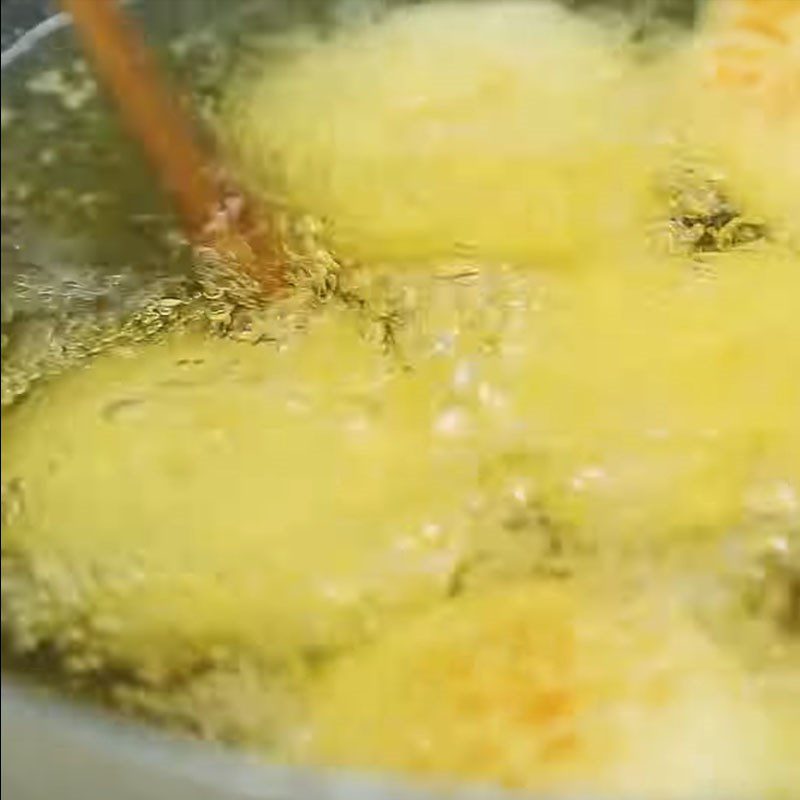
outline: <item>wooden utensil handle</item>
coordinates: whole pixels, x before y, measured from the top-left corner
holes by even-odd
[[[156,174],[173,200],[192,243],[208,247],[258,283],[267,295],[285,287],[284,253],[272,210],[255,204],[239,192],[224,192],[214,159],[201,147],[177,97],[170,90],[141,34],[115,0],[60,0],[69,14],[98,75],[112,94],[121,117],[134,138],[139,141]],[[238,199],[230,203],[231,194]]]
[[[148,48],[135,26],[129,23],[125,14],[114,0],[62,0],[63,7],[70,15],[99,76],[115,99],[121,116],[131,133],[141,144],[156,173],[173,199],[188,231],[195,239],[199,237],[216,209],[220,208],[222,197],[214,178],[213,162],[200,147],[176,97],[168,90]]]

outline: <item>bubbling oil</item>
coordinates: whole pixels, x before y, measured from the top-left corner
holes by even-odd
[[[155,285],[115,315],[82,314],[75,323],[12,330],[3,363],[3,632],[9,650],[26,664],[44,659],[63,684],[156,722],[298,763],[353,766],[452,781],[476,780],[535,790],[688,797],[739,792],[782,799],[799,783],[800,328],[794,307],[800,286],[800,256],[776,203],[782,192],[742,193],[737,165],[698,146],[717,135],[702,120],[689,130],[676,98],[684,96],[687,48],[682,38],[651,53],[627,42],[624,20],[587,20],[548,3],[433,4],[350,25],[322,40],[307,35],[267,43],[269,71],[250,64],[228,95],[227,142],[255,188],[277,179],[289,207],[290,295],[268,304],[225,265],[202,260],[193,278]]]

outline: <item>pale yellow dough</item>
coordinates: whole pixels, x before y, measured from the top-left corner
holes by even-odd
[[[155,344],[104,356],[50,384],[3,418],[3,476],[18,500],[19,512],[4,531],[4,551],[28,558],[34,584],[26,588],[20,566],[9,572],[10,620],[20,642],[51,641],[86,661],[85,668],[126,667],[155,684],[210,657],[248,654],[268,664],[355,640],[387,609],[427,601],[443,592],[458,555],[446,529],[463,483],[474,474],[473,458],[431,447],[430,384],[387,375],[372,350],[347,323],[319,323],[302,343],[278,354],[272,345],[252,346],[186,334]]]
[[[570,13],[552,3],[511,2],[474,4],[439,3],[393,12],[380,23],[346,26],[326,41],[299,41],[296,54],[284,61],[268,59],[256,75],[232,91],[225,131],[243,163],[246,178],[271,191],[282,185],[291,202],[324,218],[337,251],[348,257],[398,263],[474,258],[552,266],[575,260],[588,248],[618,252],[639,246],[653,207],[651,191],[663,144],[651,123],[659,104],[658,88],[622,43],[620,32]]]

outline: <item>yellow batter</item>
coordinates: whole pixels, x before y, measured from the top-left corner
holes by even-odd
[[[335,318],[319,321],[302,343],[283,352],[183,333],[154,345],[109,354],[64,377],[3,418],[3,473],[6,484],[16,488],[22,509],[4,533],[4,548],[31,552],[33,572],[74,582],[74,603],[59,595],[30,596],[35,608],[23,608],[15,622],[28,638],[53,641],[87,659],[89,668],[105,662],[139,672],[158,684],[189,670],[211,650],[243,649],[268,662],[296,657],[299,651],[334,647],[360,636],[382,609],[443,593],[458,554],[448,530],[455,495],[476,470],[470,453],[436,450],[427,410],[432,384],[389,374],[347,321]],[[82,631],[77,647],[70,639],[77,628]]]
[[[510,1],[472,5],[445,2],[391,15],[383,24],[352,25],[325,41],[299,40],[288,70],[266,70],[232,97],[229,139],[248,167],[244,177],[262,186],[285,185],[289,199],[326,219],[335,248],[349,257],[406,264],[463,257],[549,265],[580,258],[587,248],[624,251],[640,244],[653,207],[652,179],[665,149],[652,123],[659,101],[657,84],[635,62],[618,29],[598,26],[553,4]]]

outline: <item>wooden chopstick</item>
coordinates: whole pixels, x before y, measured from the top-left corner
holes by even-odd
[[[244,213],[230,215],[229,192],[224,192],[218,176],[219,168],[211,154],[203,147],[176,94],[161,74],[155,59],[138,28],[115,0],[61,0],[63,7],[71,16],[78,34],[99,78],[109,91],[129,132],[140,144],[157,177],[173,202],[191,242],[217,250],[221,256],[228,257],[270,292],[283,285],[283,255],[278,236],[267,218],[257,219],[251,204],[247,202]]]

